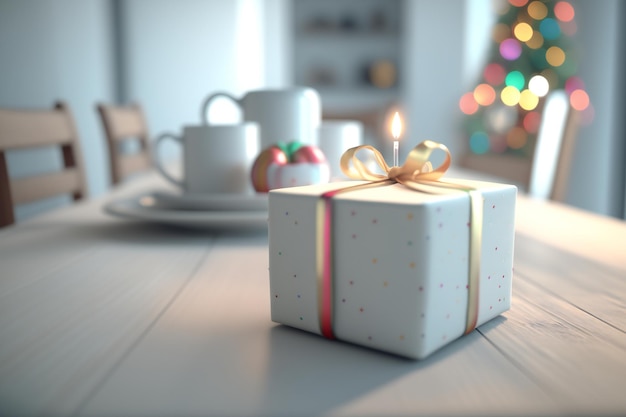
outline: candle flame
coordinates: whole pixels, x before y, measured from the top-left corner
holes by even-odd
[[[394,140],[398,140],[399,139],[402,132],[402,123],[398,112],[395,112],[394,116],[393,117],[391,129]]]

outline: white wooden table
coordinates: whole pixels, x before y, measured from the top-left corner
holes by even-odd
[[[513,309],[422,361],[415,362],[295,330],[270,322],[269,305],[267,235],[198,232],[119,220],[101,212],[104,201],[164,186],[155,176],[146,176],[99,199],[82,203],[0,231],[0,415],[175,416],[446,415],[626,415],[626,224],[559,205],[518,199]]]

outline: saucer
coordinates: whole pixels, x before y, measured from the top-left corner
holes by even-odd
[[[162,207],[155,203],[155,198],[150,194],[143,194],[135,197],[116,200],[107,203],[102,207],[106,213],[118,217],[127,219],[195,229],[222,231],[258,231],[267,230],[267,221],[268,215],[267,211],[258,210],[254,211],[231,210],[227,211],[186,210],[167,208]]]
[[[168,191],[154,191],[150,195],[154,200],[154,206],[162,209],[173,210],[202,211],[268,211],[268,196],[266,193],[244,194],[197,194],[179,193]]]

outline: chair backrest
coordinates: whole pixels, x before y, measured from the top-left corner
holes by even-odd
[[[571,107],[568,96],[564,90],[556,90],[547,97],[544,107],[542,119],[533,156],[532,167],[529,180],[528,191],[530,195],[536,198],[560,201],[565,201],[573,154],[575,138],[578,128],[580,113]]]
[[[14,207],[19,204],[29,203],[64,194],[70,194],[75,201],[86,196],[86,187],[84,165],[80,148],[79,139],[71,111],[65,102],[56,102],[54,109],[38,110],[12,109],[0,108],[0,228],[15,223]],[[13,179],[9,177],[6,155],[7,150],[48,147],[52,146],[60,147],[63,163],[63,169],[57,172]]]
[[[136,103],[126,106],[121,106],[102,104],[98,104],[97,108],[104,130],[108,147],[110,164],[111,180],[113,185],[118,184],[131,174],[148,170],[152,164],[149,140],[149,132],[142,107]],[[139,146],[138,151],[133,153],[128,153],[123,144],[133,140],[138,142]]]
[[[460,166],[511,182],[522,187],[526,193],[535,198],[546,199],[563,202],[565,200],[574,148],[580,117],[580,113],[571,107],[567,93],[562,90],[554,90],[546,98],[542,111],[541,123],[532,157],[526,158],[511,155],[493,154],[474,154],[468,153],[461,158]]]

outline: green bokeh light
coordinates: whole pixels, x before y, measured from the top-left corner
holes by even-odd
[[[511,86],[521,91],[524,88],[525,84],[525,78],[523,74],[519,71],[515,70],[508,73],[505,79],[505,83],[507,86]]]

